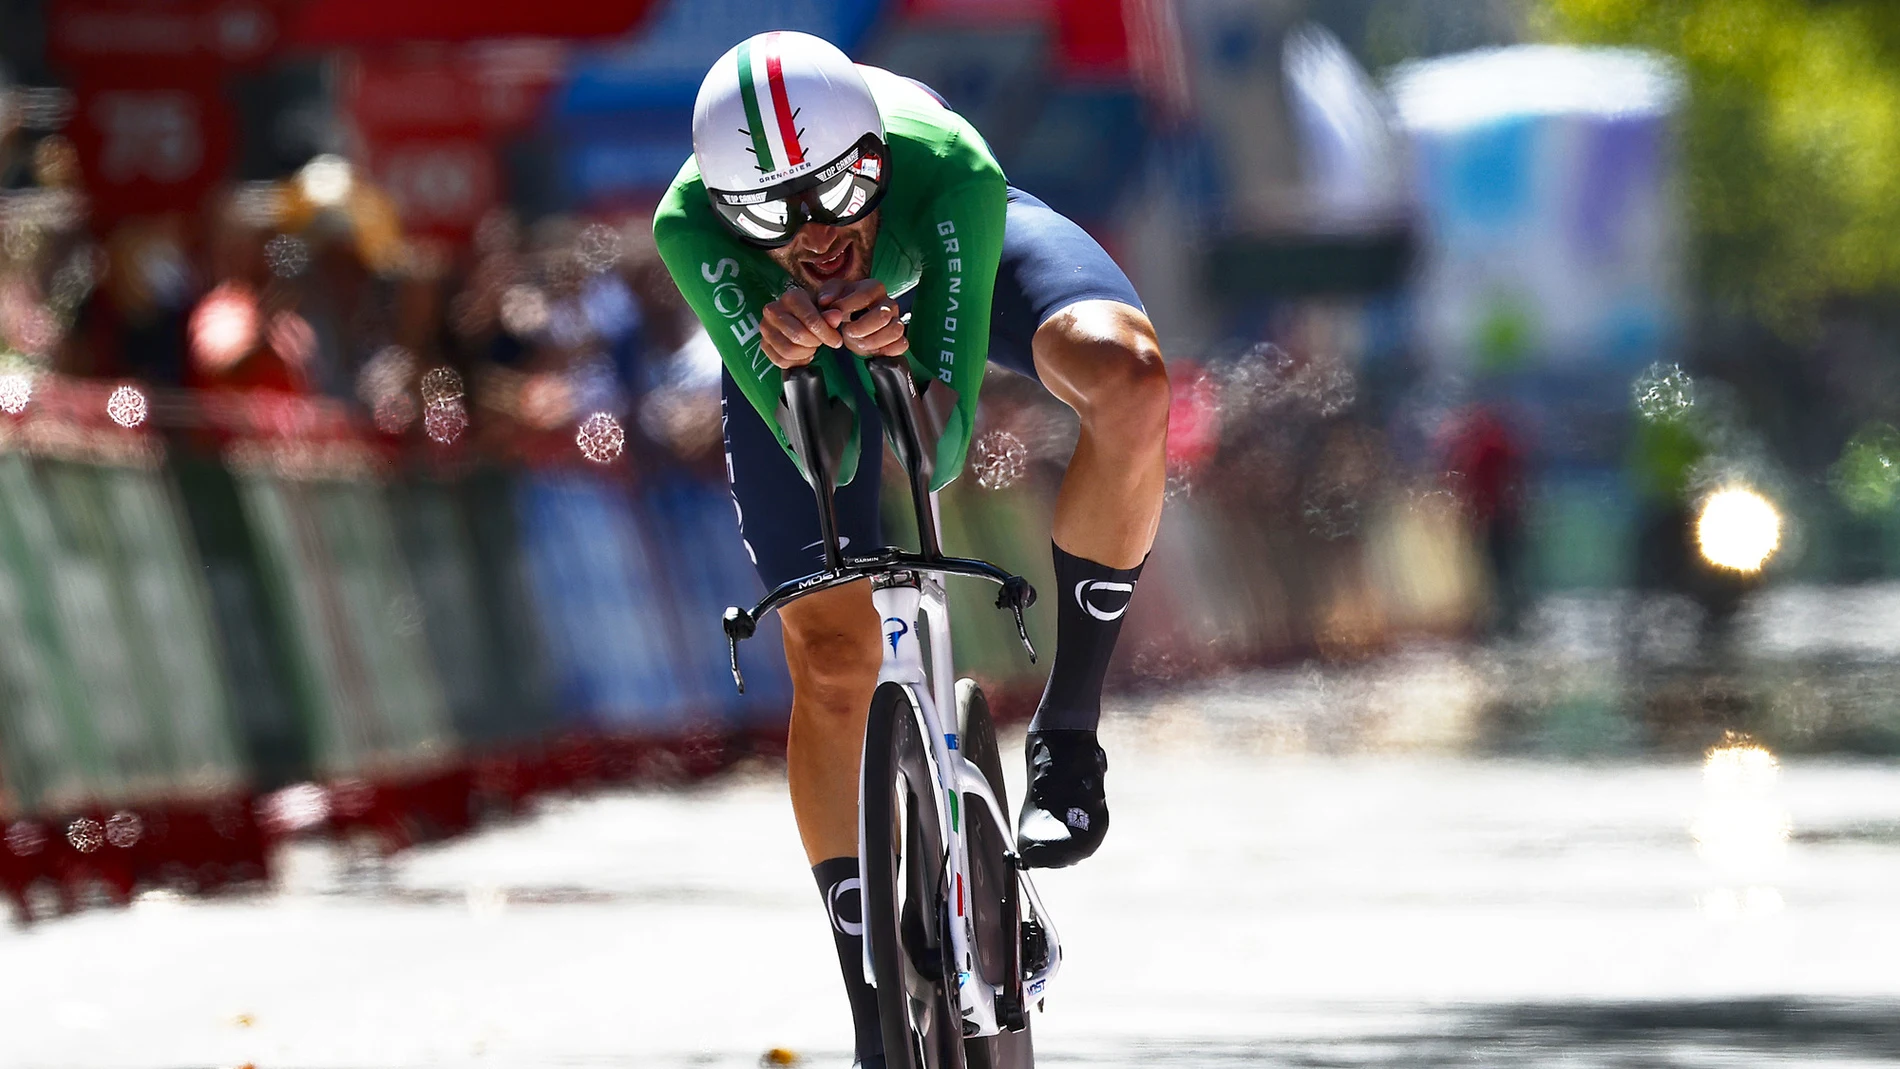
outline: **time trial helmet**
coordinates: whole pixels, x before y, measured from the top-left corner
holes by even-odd
[[[807,220],[844,226],[871,213],[887,188],[889,163],[881,114],[864,79],[845,53],[823,39],[795,31],[773,31],[749,37],[715,61],[699,89],[693,116],[694,155],[713,206],[723,223],[741,239],[764,248],[786,245]]]

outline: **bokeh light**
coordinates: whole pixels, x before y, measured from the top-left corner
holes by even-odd
[[[358,372],[357,393],[360,400],[374,412],[393,405],[393,399],[399,395],[407,396],[408,388],[416,373],[417,361],[410,351],[400,345],[388,345],[379,350]],[[413,419],[413,401],[409,418]]]
[[[1022,480],[1028,470],[1029,450],[1020,438],[1008,431],[999,429],[984,433],[970,447],[968,464],[979,486],[988,490],[999,490],[1012,487]]]
[[[148,414],[148,401],[146,395],[138,388],[129,384],[116,387],[107,400],[106,410],[108,417],[123,427],[134,428],[144,423]]]
[[[105,843],[104,829],[98,821],[87,817],[81,817],[70,822],[66,831],[66,839],[72,847],[81,853],[94,853]]]
[[[596,412],[581,422],[576,435],[576,442],[584,457],[596,463],[608,463],[619,457],[624,449],[625,439],[624,429],[616,418],[606,412]]]
[[[546,296],[537,288],[525,285],[511,286],[503,292],[500,302],[500,319],[503,326],[509,333],[519,338],[531,338],[546,329],[549,325],[550,313]]]
[[[1678,365],[1671,363],[1657,363],[1651,365],[1633,381],[1631,389],[1632,402],[1641,418],[1654,422],[1673,422],[1683,418],[1692,411],[1696,403],[1695,386],[1692,378]]]
[[[302,783],[286,787],[267,796],[259,802],[258,817],[267,829],[276,834],[287,835],[316,826],[328,819],[331,811],[331,797],[323,788],[313,783]]]
[[[8,850],[17,857],[30,857],[38,855],[47,845],[49,837],[45,827],[31,821],[22,821],[12,824],[7,830],[5,841]]]
[[[278,234],[267,242],[264,250],[267,263],[272,274],[281,279],[291,279],[301,276],[308,267],[310,256],[309,246],[299,238],[285,234]]]
[[[419,385],[419,389],[424,402],[431,405],[449,401],[458,401],[465,395],[461,377],[455,369],[447,366],[438,366],[431,369],[422,376]]]
[[[1862,427],[1847,442],[1838,461],[1829,469],[1830,485],[1838,499],[1852,512],[1866,516],[1875,515],[1891,507],[1900,493],[1900,432],[1888,424],[1877,423]]]
[[[136,845],[144,834],[144,823],[136,813],[128,810],[121,810],[109,817],[105,824],[105,840],[115,848],[126,849]]]
[[[576,241],[575,252],[581,266],[590,273],[599,273],[610,269],[621,259],[623,252],[622,238],[617,230],[604,224],[594,223],[583,228]]]
[[[34,376],[31,370],[18,367],[0,371],[0,410],[11,415],[17,415],[24,411],[30,404],[33,392]]]
[[[354,172],[349,162],[340,156],[326,154],[312,158],[297,174],[298,189],[306,199],[316,206],[325,208],[339,206],[348,199],[354,186]]]
[[[247,355],[257,343],[259,324],[257,300],[247,287],[234,283],[224,283],[208,294],[192,314],[188,328],[192,358],[207,373],[216,374],[224,371]]]
[[[1715,491],[1703,502],[1696,521],[1696,538],[1699,551],[1711,564],[1738,572],[1751,573],[1759,571],[1774,554],[1780,545],[1782,519],[1775,506],[1760,494],[1749,488],[1734,486]]]
[[[458,440],[468,427],[469,419],[466,408],[459,396],[429,402],[424,413],[424,430],[429,438],[441,444],[451,444]]]
[[[377,399],[372,407],[372,418],[377,429],[386,434],[395,435],[403,433],[416,420],[418,412],[417,401],[406,392],[397,391],[385,394]]]

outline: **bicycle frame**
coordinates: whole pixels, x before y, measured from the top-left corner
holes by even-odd
[[[996,1007],[998,992],[981,979],[974,961],[974,920],[968,888],[969,857],[965,831],[971,798],[982,805],[999,830],[1012,827],[984,774],[960,754],[958,734],[946,730],[939,709],[955,709],[948,603],[939,577],[928,573],[894,572],[874,582],[872,597],[883,625],[885,650],[878,683],[895,682],[909,689],[921,719],[924,737],[930,741],[932,773],[939,796],[938,817],[946,851],[944,879],[951,916],[948,961],[955,963],[955,989],[966,1036],[988,1036],[1000,1031]],[[1050,953],[1042,968],[1023,982],[1025,1004],[1040,996],[1060,966],[1060,942],[1013,849],[1004,848],[1026,894],[1024,900],[1049,937]],[[920,613],[929,626],[931,669],[926,668],[917,624]],[[875,986],[868,932],[863,963],[867,980]],[[861,799],[859,841],[861,871],[865,864],[866,837],[862,825],[863,803]]]
[[[871,578],[872,598],[884,628],[884,653],[878,683],[897,682],[912,694],[928,746],[942,840],[946,845],[945,890],[951,912],[949,960],[954,966],[957,1001],[967,1037],[997,1034],[997,991],[981,979],[974,960],[975,935],[968,880],[967,805],[980,803],[1005,838],[1005,852],[1017,876],[1025,912],[1040,925],[1048,941],[1047,961],[1022,983],[1024,1007],[1041,996],[1060,965],[1060,940],[1007,835],[1012,825],[982,772],[961,755],[957,733],[945,730],[941,710],[955,710],[955,682],[945,577],[954,574],[985,579],[1000,586],[996,606],[1012,610],[1020,637],[1033,663],[1036,655],[1022,613],[1036,596],[1028,582],[984,561],[947,557],[941,553],[937,495],[929,489],[931,458],[921,445],[914,383],[902,358],[866,359],[890,445],[908,473],[922,551],[914,555],[891,547],[873,556],[845,558],[837,535],[832,480],[838,441],[823,425],[829,403],[821,376],[812,367],[786,371],[784,417],[792,443],[817,498],[825,565],[823,571],[779,585],[752,609],[728,608],[723,619],[736,686],[745,690],[737,655],[738,642],[752,635],[762,615],[809,593]],[[865,868],[864,805],[860,798],[859,869]],[[876,983],[867,932],[864,966],[867,982]],[[920,615],[929,628],[928,667],[919,631]]]

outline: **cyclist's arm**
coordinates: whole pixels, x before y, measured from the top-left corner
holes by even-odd
[[[948,387],[957,394],[957,402],[937,446],[933,489],[941,488],[961,471],[972,435],[979,391],[987,360],[992,299],[1002,249],[1007,192],[1003,174],[991,164],[932,200],[928,218],[920,221],[929,230],[921,275],[907,332],[911,356],[920,373],[936,379],[936,388]]]
[[[726,235],[715,220],[698,218],[689,201],[697,187],[676,185],[663,200],[654,218],[655,245],[676,286],[709,334],[730,375],[795,464],[797,458],[776,415],[782,392],[782,374],[762,351],[760,331],[762,311],[777,295],[771,272],[758,264],[764,258]],[[857,465],[858,437],[854,433],[838,474],[840,485],[852,479]],[[825,368],[828,382],[833,372]]]

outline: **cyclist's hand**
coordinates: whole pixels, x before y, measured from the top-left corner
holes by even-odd
[[[782,369],[809,364],[820,347],[844,348],[845,340],[805,289],[794,287],[766,306],[760,318],[761,349],[771,362]]]
[[[851,283],[828,283],[819,289],[817,300],[827,321],[835,325],[849,350],[863,356],[897,356],[907,352],[909,347],[900,311],[882,283],[873,278]]]

